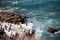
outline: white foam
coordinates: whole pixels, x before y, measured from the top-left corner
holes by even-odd
[[[1,13],[3,11],[1,10],[0,10]]]
[[[9,6],[6,8],[10,8],[7,10],[4,10],[4,12],[14,12],[14,10],[18,10],[19,8],[20,7],[15,7],[11,8]]]
[[[10,6],[5,7],[8,8],[10,8]]]
[[[18,3],[18,1],[13,2],[10,4],[14,4],[13,5]]]
[[[33,13],[33,11],[32,11],[28,13],[28,15],[32,15]]]
[[[50,16],[54,15],[56,13],[54,12],[50,12]]]
[[[37,38],[39,35],[41,38],[43,31],[43,30],[36,29],[36,34]]]
[[[52,19],[51,19],[46,22],[50,23],[52,22]]]
[[[49,36],[54,37],[54,35],[52,34]]]
[[[4,12],[14,12],[14,8],[11,8],[7,10],[4,10]]]
[[[16,10],[20,8],[18,7],[15,8]]]
[[[19,11],[26,11],[26,9],[24,8]]]

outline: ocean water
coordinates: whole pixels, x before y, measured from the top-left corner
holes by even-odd
[[[60,35],[53,35],[47,32],[47,29],[49,26],[55,28],[60,28],[60,0],[0,0],[0,8],[1,6],[3,10],[7,11],[11,11],[17,13],[21,14],[19,13],[21,13],[26,15],[28,19],[29,20],[33,20],[34,25],[36,32],[35,31],[36,39],[37,40],[60,40]],[[15,2],[17,1],[17,3],[13,5],[13,4],[10,3]],[[3,3],[3,4],[2,5],[2,3]]]

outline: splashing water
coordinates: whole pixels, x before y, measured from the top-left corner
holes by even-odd
[[[28,20],[31,20],[32,18],[36,32],[36,34],[35,32],[37,40],[41,40],[38,38],[41,38],[43,40],[59,40],[60,38],[60,36],[58,35],[53,35],[47,32],[47,27],[50,26],[55,28],[59,28],[60,24],[60,1],[58,0],[11,0],[13,1],[9,0],[7,0],[2,2],[5,2],[5,6],[3,7],[5,11],[12,11],[17,13],[21,13],[25,14],[28,18]],[[17,1],[18,3],[13,5],[10,3],[14,2]]]

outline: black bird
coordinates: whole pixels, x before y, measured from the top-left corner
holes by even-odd
[[[1,27],[0,32],[0,36],[4,34],[5,34],[4,30],[5,29]]]

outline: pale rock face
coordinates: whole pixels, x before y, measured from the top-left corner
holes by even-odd
[[[25,24],[19,24],[23,27],[21,28],[28,29],[26,28],[31,29],[33,27],[33,23],[28,23],[27,25]]]
[[[5,23],[7,27],[9,27],[11,26],[7,23]]]
[[[11,25],[12,29],[15,29],[16,27],[16,25],[12,24]]]
[[[30,35],[32,33],[33,27],[33,23],[28,23],[27,25],[25,24],[20,23],[18,26],[18,24],[14,24],[5,22],[1,23],[3,22],[0,22],[3,28],[5,28],[5,25],[8,29],[7,30],[5,29],[4,31],[10,38],[13,34],[15,36],[17,32],[20,36],[21,38],[22,34],[24,36],[23,34],[25,34],[24,31],[27,33],[30,31]],[[8,31],[10,27],[12,28],[10,29],[12,30]],[[21,28],[22,26],[22,30]]]
[[[16,24],[11,24],[12,27],[16,26],[14,25]]]
[[[20,28],[20,25],[17,25],[18,28]]]
[[[27,25],[25,24],[21,24],[20,22],[20,24],[25,31],[26,32],[28,33],[29,29],[30,31],[30,35],[32,33],[33,27],[33,23],[28,23]]]
[[[5,26],[5,23],[2,23],[2,28],[6,27]]]
[[[11,31],[8,32],[8,30],[5,30],[6,35],[10,37],[11,37]]]
[[[11,30],[13,36],[14,35],[15,37],[16,33],[16,32]]]
[[[2,12],[1,8],[0,11],[1,12]]]
[[[0,24],[2,23],[1,21]]]
[[[19,24],[24,28],[26,28],[26,24]]]
[[[3,22],[0,22],[1,24],[0,27],[2,24],[2,28],[4,28],[4,32],[10,37],[10,36],[15,35],[16,35],[16,32],[11,30],[9,31],[8,31],[10,27],[15,27],[13,26],[17,27],[17,26],[14,25],[16,24],[13,24],[5,22],[2,23]],[[8,29],[6,31],[5,27],[5,25]],[[10,26],[11,24],[12,26]],[[11,35],[11,34],[12,34],[13,35]]]
[[[15,37],[16,33],[17,32],[10,30],[11,31],[6,30],[5,31],[6,35],[10,37],[12,37],[13,34]]]
[[[33,27],[33,23],[28,23],[28,26]]]
[[[33,27],[33,23],[28,23],[28,24],[27,28],[30,29],[34,28]]]
[[[11,27],[13,28],[11,29],[17,29],[21,26],[20,25],[14,24],[13,23]]]

